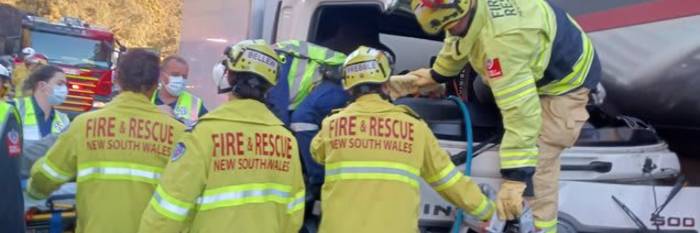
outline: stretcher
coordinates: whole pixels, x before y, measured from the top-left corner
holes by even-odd
[[[69,183],[63,185],[48,198],[45,200],[34,200],[25,196],[25,206],[26,232],[31,233],[59,233],[74,232],[76,224],[75,192],[76,188],[75,183]]]

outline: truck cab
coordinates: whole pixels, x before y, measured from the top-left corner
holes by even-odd
[[[418,68],[429,67],[431,56],[435,55],[441,49],[443,35],[429,35],[423,32],[411,12],[407,0],[368,0],[360,1],[338,0],[320,0],[312,1],[288,0],[280,1],[265,1],[264,12],[256,12],[265,16],[258,26],[263,29],[258,36],[272,43],[292,39],[306,40],[345,53],[349,53],[360,45],[364,45],[386,50],[396,55],[395,73],[407,70],[414,70]]]

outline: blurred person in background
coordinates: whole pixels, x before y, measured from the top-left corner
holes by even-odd
[[[33,48],[27,47],[22,50],[22,55],[21,59],[17,60],[14,65],[12,80],[13,85],[15,85],[14,92],[13,91],[14,97],[19,97],[26,96],[26,93],[23,93],[23,85],[25,81],[32,72],[40,66],[48,64],[48,58],[44,55],[40,53],[36,53]]]
[[[204,105],[202,99],[194,95],[187,91],[187,84],[189,69],[188,63],[182,57],[176,56],[169,56],[164,59],[161,64],[160,83],[161,88],[157,90],[152,97],[152,102],[165,112],[186,125],[191,125],[195,122],[202,116],[208,112]]]

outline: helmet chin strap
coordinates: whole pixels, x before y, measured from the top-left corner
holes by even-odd
[[[218,89],[217,92],[219,94],[224,94],[232,91],[234,89],[230,87],[228,88],[216,88]]]
[[[343,78],[343,73],[342,66],[322,66],[320,69],[323,78],[326,79],[336,82],[340,82]]]
[[[476,8],[477,1],[473,1],[472,5],[470,5],[470,9],[469,7],[467,14],[466,13],[465,17],[468,17],[468,22],[463,33],[460,35],[458,36],[465,36],[469,31],[472,25],[474,19]],[[461,18],[460,21],[465,19]]]
[[[224,92],[222,93],[233,92],[238,86],[238,79],[234,77],[229,84],[230,87],[228,88],[222,88],[219,90]],[[221,81],[228,82],[229,82],[228,77],[223,77],[227,79],[223,80]]]

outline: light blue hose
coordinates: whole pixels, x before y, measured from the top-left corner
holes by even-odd
[[[472,124],[469,111],[467,107],[463,102],[461,98],[454,96],[449,96],[448,99],[452,100],[458,105],[463,116],[465,124],[465,130],[467,139],[466,152],[466,157],[464,174],[470,177],[471,173],[471,168],[473,156],[473,141]],[[457,209],[455,220],[452,229],[452,233],[459,233],[462,223],[464,217],[462,209]]]

